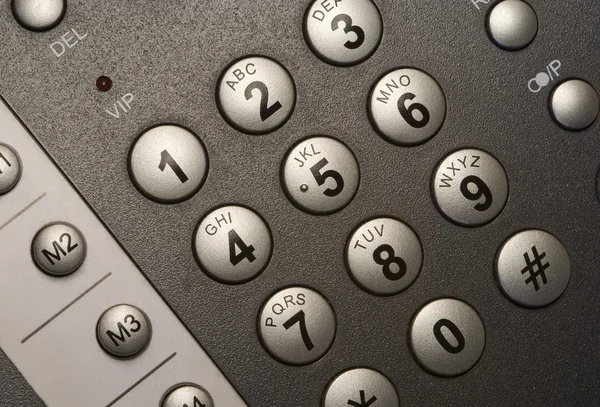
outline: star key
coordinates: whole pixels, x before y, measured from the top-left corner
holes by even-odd
[[[366,395],[364,390],[360,390],[360,402],[357,402],[352,400],[348,400],[348,405],[355,407],[369,407],[378,400],[376,396],[372,396],[367,402],[366,397]]]

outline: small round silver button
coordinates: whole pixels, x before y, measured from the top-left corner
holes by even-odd
[[[56,222],[44,226],[35,236],[32,243],[32,253],[33,259],[38,268],[48,275],[55,277],[60,277],[68,275],[76,271],[81,265],[86,257],[87,249],[85,240],[81,232],[72,225],[64,222]]]
[[[285,124],[294,110],[296,99],[296,91],[294,82],[289,72],[281,64],[270,58],[259,56],[251,56],[235,62],[224,71],[217,86],[217,98],[218,106],[222,115],[232,127],[244,133],[260,135],[274,131]]]
[[[272,356],[281,362],[292,365],[304,365],[315,361],[322,357],[329,349],[333,343],[336,332],[336,318],[332,307],[322,295],[311,289],[303,287],[290,287],[282,290],[275,294],[264,304],[259,316],[259,335],[263,345]]]
[[[559,240],[550,233],[540,230],[528,230],[516,234],[507,240],[501,248],[496,259],[496,277],[502,292],[511,300],[521,306],[532,308],[542,307],[550,304],[558,299],[566,289],[570,279],[571,267],[569,256],[565,247]]]
[[[384,75],[375,85],[371,92],[369,106],[369,111],[374,127],[384,139],[394,144],[409,146],[421,144],[432,138],[441,128],[445,119],[446,111],[446,101],[445,96],[439,84],[428,74],[420,70],[409,68],[401,68]]]
[[[465,149],[453,153],[446,157],[438,166],[432,180],[432,189],[434,201],[441,213],[452,221],[460,225],[473,227],[483,225],[490,222],[498,216],[505,206],[509,192],[509,182],[505,171],[499,161],[490,154],[481,150],[473,149]]]
[[[423,251],[419,238],[411,228],[398,220],[391,218],[377,218],[364,223],[355,230],[348,242],[346,250],[348,268],[353,279],[365,290],[376,295],[389,295],[396,294],[405,290],[414,282],[420,273],[423,262]]]
[[[334,378],[325,391],[322,407],[363,406],[400,407],[400,402],[395,387],[387,377],[375,370],[366,368],[355,368],[343,372]]]
[[[113,306],[103,313],[99,319],[96,329],[96,333],[97,339],[103,350],[113,357],[121,359],[131,358],[140,354],[148,345],[150,341],[152,331],[150,321],[145,313],[137,307],[131,305],[122,304]]]
[[[329,1],[315,0],[306,11],[304,25],[305,37],[308,44],[318,57],[331,64],[341,66],[355,65],[369,58],[376,50],[381,40],[383,29],[383,25],[381,15],[376,5],[370,0],[359,0]]]
[[[597,92],[593,86],[587,82],[579,79],[572,79],[564,82],[557,86],[550,96],[550,107],[554,120],[562,127],[571,131],[580,131],[585,129],[592,125],[596,120],[600,111],[600,98]]]
[[[254,278],[266,268],[271,256],[272,248],[272,238],[270,230],[266,222],[255,212],[245,207],[232,205],[216,209],[207,214],[201,221],[196,230],[194,240],[194,246],[196,258],[203,271],[216,280],[226,283],[241,283],[246,282]]]
[[[183,407],[187,406],[192,407],[215,407],[212,399],[208,392],[196,385],[187,384],[185,385],[181,385],[168,392],[166,396],[163,399],[160,405],[162,407]]]
[[[302,210],[319,215],[329,214],[340,210],[350,203],[357,191],[360,181],[360,171],[358,161],[350,149],[343,143],[333,138],[321,136],[306,139],[293,146],[287,154],[282,164],[282,187],[291,201]]]
[[[409,344],[416,360],[424,369],[433,374],[448,377],[457,376],[465,373],[473,367],[480,359],[485,347],[486,337],[483,323],[477,312],[469,305],[459,300],[446,298],[433,301],[421,308],[413,318],[409,331]]]
[[[0,195],[6,194],[14,188],[20,179],[21,171],[21,164],[17,153],[7,145],[0,143]]]
[[[141,193],[153,201],[164,203],[175,203],[183,201],[189,198],[199,190],[204,182],[208,172],[208,157],[204,145],[194,133],[180,126],[168,124],[150,128],[140,135],[133,145],[129,157],[129,168],[131,177],[134,184]]]
[[[506,50],[513,51],[523,49],[533,42],[538,32],[538,18],[533,8],[527,3],[521,0],[503,0],[496,4],[488,14],[487,23],[488,32],[491,40],[499,47]]]
[[[50,30],[59,24],[62,20],[66,12],[67,4],[67,0],[12,0],[12,11],[14,17],[20,25],[29,30],[38,32]]]

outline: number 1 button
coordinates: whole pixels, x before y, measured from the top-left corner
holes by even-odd
[[[285,124],[294,110],[296,99],[296,91],[294,82],[290,74],[281,64],[269,58],[260,56],[250,56],[237,61],[230,65],[222,74],[217,87],[217,104],[222,115],[231,126],[244,133],[258,135],[272,132]]]
[[[204,182],[208,171],[208,157],[204,145],[196,135],[189,130],[176,125],[161,125],[149,129],[140,135],[133,145],[129,157],[129,167],[130,175],[134,184],[141,193],[153,201],[164,203],[175,203],[183,201],[189,198],[199,190]]]
[[[261,341],[268,352],[275,358],[284,363],[292,365],[306,365],[319,359],[327,352],[333,343],[336,332],[336,319],[335,314],[330,304],[322,295],[311,289],[303,287],[291,287],[277,292],[264,304],[259,316],[259,333]]]

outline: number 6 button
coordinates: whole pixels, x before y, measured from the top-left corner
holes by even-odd
[[[345,144],[333,138],[320,136],[307,139],[297,144],[287,153],[282,166],[282,186],[291,201],[302,210],[319,215],[329,214],[340,210],[350,203],[358,189],[360,178],[359,165],[356,158],[352,152]]]
[[[217,87],[217,100],[219,109],[222,115],[232,127],[244,133],[260,135],[274,131],[285,124],[294,110],[296,99],[296,89],[292,78],[288,71],[280,64],[272,59],[260,56],[253,56],[236,61],[223,72]]]
[[[264,304],[259,316],[259,333],[261,341],[268,352],[275,358],[284,363],[292,365],[303,365],[311,363],[322,357],[329,349],[333,343],[336,332],[336,319],[335,314],[330,304],[322,295],[311,289],[303,287],[290,287],[282,290],[275,294]]]
[[[369,58],[376,50],[381,40],[383,28],[381,15],[376,5],[370,0],[315,0],[306,12],[304,25],[306,41],[317,56],[326,62],[334,65],[345,66],[355,65]]]
[[[175,125],[161,125],[149,129],[140,135],[133,145],[129,157],[129,170],[134,184],[141,193],[150,199],[163,203],[177,203],[189,198],[199,190],[204,182],[208,171],[208,158],[204,145],[194,133],[182,127]]]
[[[423,368],[433,374],[448,377],[457,376],[465,373],[473,367],[480,359],[485,347],[485,331],[483,323],[477,312],[469,305],[459,300],[446,298],[431,302],[420,309],[413,318],[409,331],[409,344],[414,357]]]
[[[403,68],[389,73],[381,78],[372,89],[369,104],[369,111],[374,127],[384,139],[395,144],[407,146],[422,144],[434,136],[440,129],[445,119],[446,111],[446,101],[445,96],[439,84],[430,75],[417,69]]]
[[[438,166],[432,180],[432,188],[434,199],[440,211],[451,220],[460,225],[473,227],[483,225],[490,222],[498,216],[507,202],[509,190],[509,182],[505,171],[500,162],[489,153],[474,149],[465,149],[453,153],[446,157]]]

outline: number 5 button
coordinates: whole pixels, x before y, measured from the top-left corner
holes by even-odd
[[[417,69],[403,68],[391,72],[381,78],[372,89],[369,104],[369,111],[374,127],[384,139],[394,144],[408,146],[422,144],[434,136],[440,129],[445,119],[446,111],[446,101],[445,96],[439,84],[430,75]]]
[[[199,190],[204,182],[208,171],[208,157],[204,145],[194,133],[182,127],[174,125],[161,125],[149,129],[140,135],[133,145],[129,157],[129,171],[134,184],[141,193],[150,199],[163,203],[177,203],[189,198]]]
[[[376,50],[381,40],[383,29],[382,18],[376,5],[370,0],[315,0],[306,12],[304,25],[306,41],[311,48],[319,58],[333,65],[346,66],[355,65],[369,58]]]
[[[311,289],[303,287],[291,287],[280,291],[272,296],[263,306],[259,316],[259,333],[261,341],[268,352],[275,358],[284,363],[292,365],[303,365],[311,363],[322,357],[329,349],[333,343],[336,331],[336,319],[335,314],[330,304],[322,295]]]
[[[253,56],[236,61],[223,72],[217,87],[217,104],[222,115],[231,126],[244,133],[261,135],[274,131],[285,124],[294,110],[296,99],[296,89],[292,78],[288,71],[280,64],[272,59],[260,56]]]
[[[302,210],[319,215],[329,214],[340,210],[350,203],[358,189],[360,178],[359,165],[355,156],[347,146],[338,140],[328,137],[312,137],[297,144],[289,151],[283,162],[282,169],[282,186],[291,201]]]

